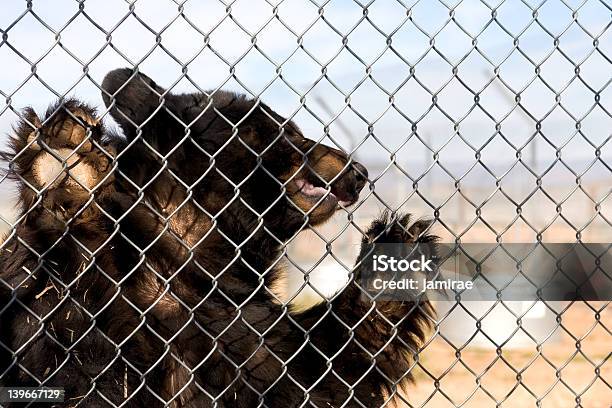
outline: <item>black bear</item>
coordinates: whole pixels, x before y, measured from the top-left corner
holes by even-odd
[[[405,387],[434,312],[428,302],[374,301],[359,289],[360,261],[377,242],[433,242],[428,221],[411,222],[409,215],[385,214],[372,222],[362,241],[361,252],[348,284],[332,298],[299,313],[278,300],[270,289],[285,272],[281,260],[286,242],[303,229],[323,223],[338,210],[354,204],[368,180],[366,168],[342,152],[305,138],[298,127],[260,102],[228,92],[172,94],[146,76],[127,68],[110,72],[102,82],[104,104],[121,129],[122,135],[106,129],[94,109],[74,99],[51,106],[42,120],[29,108],[13,132],[10,149],[3,157],[10,162],[9,173],[19,187],[19,216],[14,229],[5,237],[0,254],[0,386],[56,386],[65,388],[64,406],[101,407],[119,406],[136,407],[360,407],[395,406],[405,403]]]

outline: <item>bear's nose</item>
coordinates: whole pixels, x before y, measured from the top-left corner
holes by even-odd
[[[357,193],[361,191],[365,185],[368,179],[368,173],[367,169],[363,165],[358,162],[353,162],[352,165],[355,176],[356,182],[356,189]]]

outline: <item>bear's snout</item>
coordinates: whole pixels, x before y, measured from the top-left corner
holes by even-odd
[[[359,193],[363,188],[367,182],[368,178],[368,172],[365,166],[358,162],[354,162],[353,165],[353,170],[355,174],[356,181],[356,185],[357,193]]]
[[[367,169],[361,164],[357,162],[352,162],[348,168],[331,186],[331,192],[337,197],[340,204],[346,206],[354,204],[359,199],[359,194],[364,187],[367,181],[368,173]]]
[[[359,198],[359,194],[368,181],[368,171],[361,163],[354,161],[342,151],[323,145],[318,145],[307,139],[309,150],[301,170],[294,174],[293,179],[288,186],[288,194],[292,202],[308,214],[310,223],[314,225],[324,221],[333,215],[335,211],[355,204]]]

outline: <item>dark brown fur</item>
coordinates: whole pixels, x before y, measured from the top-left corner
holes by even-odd
[[[297,127],[262,104],[231,93],[217,92],[212,99],[203,94],[171,95],[144,75],[116,69],[104,78],[104,102],[123,130],[124,138],[105,129],[93,109],[73,100],[51,107],[42,121],[29,109],[15,130],[8,158],[12,162],[10,173],[20,187],[20,218],[14,232],[6,237],[0,257],[0,386],[65,386],[66,406],[103,407],[126,402],[129,407],[187,407],[221,407],[382,406],[386,399],[398,399],[403,380],[410,377],[412,357],[423,340],[432,311],[429,304],[378,301],[375,308],[355,283],[361,269],[358,265],[348,286],[330,301],[293,315],[275,301],[268,288],[284,273],[278,261],[282,244],[307,226],[323,223],[338,209],[334,199],[314,201],[300,193],[295,181],[298,177],[325,186],[341,200],[354,203],[366,181],[367,170],[341,152],[306,139]],[[363,240],[360,260],[375,242],[433,242],[425,222],[410,223],[409,217],[385,215],[371,224]],[[37,160],[65,148],[76,151],[71,170],[41,187],[41,179],[49,175]]]

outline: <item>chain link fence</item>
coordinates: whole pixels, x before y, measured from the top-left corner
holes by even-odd
[[[0,122],[5,144],[17,133],[31,134],[5,165],[1,180],[0,221],[4,234],[0,277],[0,329],[4,330],[0,385],[58,386],[58,382],[75,383],[84,394],[69,396],[61,406],[140,406],[144,391],[160,406],[232,406],[334,406],[363,406],[359,382],[373,374],[388,387],[372,390],[385,406],[438,407],[481,406],[612,407],[610,301],[533,302],[438,302],[436,314],[419,304],[405,315],[420,313],[431,326],[431,332],[405,359],[411,361],[400,379],[387,378],[377,349],[363,378],[343,378],[342,349],[329,356],[317,341],[316,325],[304,328],[299,317],[322,304],[328,319],[342,320],[337,295],[358,287],[353,266],[369,224],[383,211],[433,219],[428,231],[451,243],[609,243],[612,237],[611,99],[612,5],[603,0],[560,1],[312,1],[119,1],[69,0],[54,2],[16,1],[0,6],[0,61],[4,72],[0,81]],[[299,233],[280,236],[264,221],[289,194],[291,178],[280,181],[283,193],[261,210],[243,195],[254,172],[237,181],[232,169],[246,166],[249,158],[226,164],[220,152],[237,142],[257,159],[256,168],[277,179],[272,166],[289,160],[290,151],[271,161],[265,158],[271,147],[255,148],[241,134],[253,116],[276,127],[272,145],[294,131],[291,120],[315,143],[307,152],[293,138],[290,144],[305,159],[293,176],[305,168],[316,172],[328,196],[347,170],[368,178],[356,206],[343,206],[327,224],[301,224]],[[220,275],[238,262],[246,264],[257,282],[253,293],[227,294],[219,278],[209,274],[212,290],[198,299],[186,299],[182,278],[199,260],[197,250],[217,230],[230,248]],[[196,146],[200,120],[207,118],[229,128],[226,141],[212,154],[200,145],[198,153],[181,155],[181,167],[198,170],[198,160],[212,164],[200,175],[181,173],[171,160],[185,145]],[[120,341],[102,327],[107,306],[88,310],[87,295],[110,305],[119,302],[139,320]],[[126,106],[117,96],[143,71],[165,88],[146,82],[156,106],[149,110],[141,98]],[[249,236],[238,241],[221,219],[238,202],[256,217]],[[251,342],[274,362],[259,383],[244,372],[262,356],[255,352],[239,361],[232,351],[232,343]],[[241,260],[263,228],[281,248],[268,263],[254,264]],[[197,184],[212,173],[224,179],[224,196],[214,213],[197,199]],[[138,242],[121,227],[138,210],[154,214],[161,226],[148,232],[150,242]],[[55,187],[66,170],[76,183],[68,196],[79,202],[76,210],[48,211]],[[131,186],[134,199],[117,215],[107,204],[103,187],[120,179]],[[311,360],[321,359],[323,369],[305,384],[291,375],[299,351],[312,346]],[[93,210],[113,226],[95,249],[79,241]],[[309,155],[326,144],[343,158],[335,175],[325,177]],[[83,129],[80,139],[58,147],[47,136],[60,117]],[[142,338],[161,343],[162,355],[142,356],[148,366],[144,369],[122,350]],[[186,335],[197,355],[198,340],[215,346],[191,367],[172,346]],[[232,309],[231,318],[214,320],[209,328],[197,323],[197,310],[208,302]],[[77,380],[70,366],[85,359],[78,347],[100,350],[99,368]],[[175,110],[172,94],[199,91],[200,97],[190,96],[201,109],[191,122]],[[146,129],[164,114],[177,139],[169,146],[146,137]],[[156,242],[170,233],[175,241],[165,249],[186,257],[179,266],[156,263]],[[111,271],[104,251],[113,250],[116,238],[139,256]],[[78,271],[71,275],[52,256],[66,241],[78,249]],[[278,309],[253,323],[242,314],[263,293]],[[278,351],[268,340],[284,330],[301,333],[300,350]],[[33,151],[50,159],[31,173],[48,181],[39,188],[20,166]],[[105,165],[102,178],[80,172],[79,163],[96,149]],[[108,71],[121,67],[132,69],[120,88],[104,89],[102,80]],[[227,371],[227,377],[200,384],[197,372],[212,362]],[[129,293],[130,280],[142,268],[150,272],[149,292]],[[227,107],[236,101],[224,89],[243,94],[254,101],[250,108],[228,116]],[[160,306],[187,311],[170,326],[156,326]],[[58,334],[53,319],[71,320],[70,312],[82,316],[81,329]],[[53,361],[27,359],[43,343],[64,356]],[[158,378],[172,367],[180,372],[167,394],[159,394]],[[332,376],[338,396],[318,399],[310,394]],[[275,387],[284,387],[300,397],[271,404],[267,398]],[[349,337],[336,347],[344,349],[358,337],[358,322],[341,322]],[[95,271],[105,283],[85,293],[77,286]],[[151,189],[177,205],[161,209],[148,199]],[[129,148],[147,156],[132,173],[119,165],[119,160],[141,161]],[[101,107],[100,92],[109,102],[94,114],[71,99]],[[398,322],[390,322],[392,330],[381,349],[398,340]],[[59,99],[45,118],[22,109],[29,105],[40,111]],[[18,273],[10,274],[16,251],[26,259]],[[104,395],[108,375],[117,383],[118,395]],[[269,271],[284,264],[282,277],[269,286]],[[358,318],[365,320],[379,313],[375,300]],[[229,340],[222,337],[238,322],[244,331]],[[55,300],[41,310],[32,305],[52,294]],[[53,239],[35,233],[53,224]],[[97,333],[105,344],[97,349],[89,334]],[[181,194],[164,190],[155,183],[177,186]],[[114,137],[126,145],[116,150],[108,140]],[[7,341],[9,330],[20,333],[14,344]],[[302,215],[315,217],[316,211],[299,207]],[[407,376],[416,379],[414,385],[403,385]],[[204,397],[192,400],[193,388]]]

